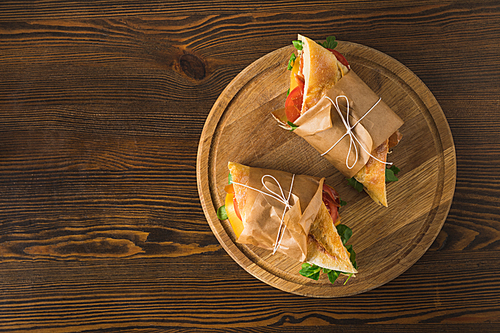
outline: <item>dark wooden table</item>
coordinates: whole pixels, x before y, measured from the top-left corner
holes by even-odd
[[[204,331],[299,332],[336,331],[377,332],[491,332],[500,330],[500,51],[500,3],[496,1],[323,1],[311,2],[269,1],[97,1],[3,1],[0,9],[0,331],[66,332],[77,331],[191,332],[196,328]],[[392,56],[417,74],[433,93],[443,109],[453,133],[457,156],[457,181],[454,199],[447,220],[433,245],[419,261],[399,277],[384,286],[359,295],[340,299],[315,299],[288,294],[256,280],[229,257],[212,233],[199,202],[195,169],[199,138],[209,111],[222,90],[243,69],[261,56],[290,43],[299,32],[317,40],[333,34],[339,39],[366,45]]]

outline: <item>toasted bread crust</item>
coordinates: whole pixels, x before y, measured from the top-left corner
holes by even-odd
[[[308,38],[300,35],[297,37],[303,42],[303,50],[301,60],[303,62],[302,71],[305,81],[303,107],[302,105],[301,115],[305,112],[319,101],[323,95],[325,90],[330,88],[342,77],[342,73],[339,69],[338,60],[330,51]]]
[[[308,248],[306,260],[308,262],[325,268],[348,273],[358,273],[351,263],[349,253],[344,246],[325,205],[323,203],[319,212],[309,232],[308,239]]]
[[[388,150],[388,139],[378,147],[373,150],[371,154],[380,161],[375,160],[373,157],[370,157],[366,164],[354,177],[358,181],[364,186],[364,189],[375,202],[386,207],[388,206],[386,195],[386,190],[385,173],[386,165],[382,162],[386,162]]]

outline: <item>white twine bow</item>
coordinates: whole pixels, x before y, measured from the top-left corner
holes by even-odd
[[[289,192],[286,198],[281,185],[274,176],[270,175],[264,175],[261,179],[262,184],[268,192],[263,191],[244,184],[239,183],[232,181],[232,183],[241,186],[254,190],[264,195],[271,197],[280,202],[284,204],[285,207],[281,218],[280,225],[276,239],[274,245],[273,253],[274,255],[281,243],[286,227],[284,223],[284,218],[287,210],[291,209],[290,200],[291,195],[294,182],[295,175],[293,173]],[[277,193],[268,188],[264,181],[266,177],[272,178],[277,185],[280,191],[280,194]]]
[[[346,157],[346,167],[351,170],[356,164],[358,160],[358,150],[357,146],[355,142],[370,156],[376,160],[387,165],[392,165],[392,163],[383,161],[379,159],[374,156],[364,147],[356,136],[353,131],[354,127],[360,123],[364,118],[366,116],[378,105],[382,98],[379,98],[375,104],[355,123],[351,127],[350,122],[350,112],[349,101],[346,95],[340,95],[336,97],[335,102],[329,97],[325,96],[332,104],[335,108],[339,115],[346,129],[346,133],[338,139],[338,141],[334,144],[325,152],[320,155],[323,156],[329,153],[344,137],[349,136],[350,140],[349,145],[349,150]],[[344,118],[339,106],[338,101],[339,98],[344,98],[346,101],[346,117]],[[349,159],[353,145],[356,157],[354,162],[350,167],[349,163]]]

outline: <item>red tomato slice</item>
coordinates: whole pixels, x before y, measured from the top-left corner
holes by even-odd
[[[296,119],[300,117],[300,113],[302,108],[304,88],[304,86],[300,84],[292,90],[288,96],[285,102],[285,111],[288,121],[293,123]]]
[[[235,212],[238,218],[241,220],[241,216],[239,210],[238,204],[236,200],[236,198],[234,195],[233,200],[233,204]]]
[[[335,205],[340,206],[340,198],[338,193],[331,187],[325,184],[323,186],[323,194],[326,194],[329,198],[329,199],[335,203]]]
[[[333,189],[327,185],[325,184],[324,183],[323,189],[323,193],[322,198],[324,203],[332,218],[334,225],[338,218],[338,210],[340,206],[340,202],[338,193]]]
[[[334,54],[339,62],[340,62],[349,69],[350,69],[350,65],[349,64],[343,55],[337,51],[332,49],[327,49]]]

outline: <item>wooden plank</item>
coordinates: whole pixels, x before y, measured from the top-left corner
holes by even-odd
[[[241,331],[243,326],[250,332],[308,332],[322,330],[389,332],[393,331],[498,332],[498,278],[500,214],[498,108],[500,56],[497,39],[500,32],[500,4],[495,0],[472,3],[456,1],[317,1],[300,4],[280,1],[236,2],[102,1],[91,2],[73,1],[1,1],[0,6],[0,244],[0,328],[5,331],[148,331]],[[392,282],[361,295],[339,300],[311,299],[284,293],[257,280],[243,269],[223,250],[208,225],[197,195],[196,172],[197,145],[206,119],[218,96],[238,73],[265,54],[289,44],[298,32],[319,40],[328,35],[374,48],[402,62],[426,84],[441,106],[451,128],[457,155],[457,185],[449,215],[434,243],[420,260]]]

